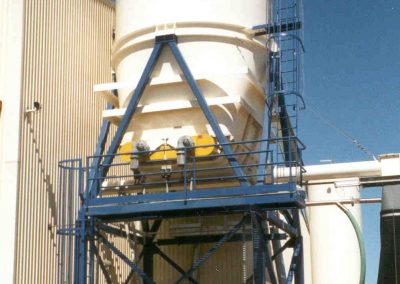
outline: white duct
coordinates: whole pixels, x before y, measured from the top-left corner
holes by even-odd
[[[315,206],[308,208],[311,244],[311,262],[313,283],[320,284],[337,284],[358,283],[360,275],[360,254],[358,240],[354,229],[349,219],[337,205],[325,205],[323,206]],[[307,186],[308,192],[308,200],[312,202],[330,201],[333,200],[356,199],[360,197],[360,193],[357,179],[348,180],[324,181],[312,183]],[[352,212],[361,227],[361,209],[359,204],[354,205],[344,205]]]
[[[341,178],[354,177],[377,176],[381,176],[382,170],[382,163],[379,161],[367,161],[365,162],[339,163],[335,164],[316,165],[306,166],[304,168],[303,178],[305,181],[314,180],[330,179]],[[297,168],[280,167],[278,168],[274,168],[274,177],[278,179],[293,176],[298,176],[300,170]]]

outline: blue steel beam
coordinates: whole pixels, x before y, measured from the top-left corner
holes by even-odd
[[[114,158],[114,154],[116,153],[121,142],[124,134],[127,129],[137,107],[152,72],[161,53],[164,43],[156,43],[136,88],[130,100],[125,113],[120,123],[113,139],[108,149],[107,154],[104,159],[103,164],[106,165],[100,175],[103,176],[107,175],[110,166]]]
[[[297,238],[298,244],[297,261],[295,269],[295,283],[298,284],[304,284],[304,253],[303,238],[301,234],[301,225],[300,218],[301,218],[300,214],[301,210],[297,210],[293,213],[294,217],[295,224],[298,228],[300,232],[300,236]]]
[[[96,190],[99,185],[99,180],[92,178],[94,178],[99,167],[102,159],[98,156],[103,155],[105,147],[111,124],[109,120],[103,118],[103,123],[101,127],[100,132],[98,139],[94,156],[97,157],[93,159],[91,166],[89,170],[89,176],[88,181],[92,181],[87,184],[86,190],[88,191],[87,195],[91,198],[95,197]],[[107,110],[110,110],[114,108],[112,104],[108,103],[106,107]],[[116,97],[118,97],[118,91],[113,89],[112,94]],[[114,72],[112,75],[113,82],[116,82],[116,75]]]
[[[112,284],[112,280],[105,266],[103,261],[102,261],[101,257],[97,248],[93,243],[92,245],[92,249],[97,258],[99,265],[102,271],[107,284]]]
[[[104,237],[102,235],[98,234],[97,233],[98,240],[102,242],[105,245],[112,251],[123,261],[128,265],[142,278],[145,283],[150,284],[155,284],[148,276],[148,275],[141,270],[140,267],[133,262],[120,251]],[[82,282],[80,283],[84,283],[86,282]]]
[[[302,28],[302,23],[299,21],[295,21],[297,22],[292,22],[277,24],[276,23],[270,24],[258,25],[253,27],[252,29],[256,31],[255,34],[255,36],[265,35],[287,32],[300,29]],[[261,31],[257,31],[258,30],[263,30]]]
[[[285,283],[287,284],[291,284],[292,283],[294,278],[296,279],[295,283],[303,283],[301,279],[303,279],[304,278],[300,278],[300,281],[302,282],[298,282],[298,280],[295,276],[298,272],[302,270],[302,267],[299,267],[299,264],[301,256],[302,246],[302,242],[299,240],[298,240],[293,250],[293,253],[291,261],[289,273]]]
[[[227,145],[227,141],[217,121],[211,111],[202,93],[190,71],[176,43],[176,35],[167,35],[159,38],[156,42],[153,51],[131,99],[124,115],[112,141],[104,160],[103,165],[107,165],[103,169],[96,177],[102,177],[106,175],[122,140],[124,134],[131,120],[146,86],[163,48],[167,43],[170,48],[184,74],[185,77],[200,106],[224,151],[224,153],[228,155],[229,164],[236,167],[232,168],[240,181],[241,185],[248,184],[247,180],[244,175],[242,169],[238,165],[233,152],[229,145]]]
[[[172,201],[178,201],[183,200],[187,196],[188,199],[209,199],[231,197],[242,197],[254,195],[269,195],[272,197],[276,195],[276,193],[286,193],[295,194],[296,186],[292,184],[277,184],[273,185],[265,185],[254,187],[232,187],[208,189],[193,191],[188,191],[187,194],[183,191],[177,192],[159,193],[140,195],[121,196],[97,198],[92,202],[90,207],[101,206],[113,206],[118,204],[141,203],[152,203],[159,202],[157,203]],[[264,201],[268,202],[268,198]]]
[[[162,221],[161,219],[157,219],[156,221],[155,219],[150,229],[146,229],[151,233],[152,233],[150,237],[145,237],[144,236],[142,245],[145,245],[146,242],[153,243],[156,237],[158,231],[161,225]],[[132,269],[124,282],[126,284],[130,283],[130,281],[136,270]],[[146,252],[144,246],[139,256],[136,260],[136,263],[140,261],[142,257],[144,257]],[[149,228],[148,223],[148,222],[142,224],[147,224],[146,227]]]
[[[252,211],[251,215],[253,231],[253,280],[255,284],[264,284],[266,281],[265,268],[267,268],[269,276],[270,282],[273,284],[278,284],[277,278],[275,272],[270,255],[269,251],[268,246],[265,240],[266,239],[262,225],[262,219],[259,215]]]
[[[75,241],[75,244],[77,247],[75,251],[79,253],[75,257],[76,261],[75,262],[75,279],[74,283],[78,284],[82,283],[86,283],[87,275],[87,268],[86,270],[87,262],[87,251],[86,228],[87,230],[86,222],[84,217],[82,217],[83,213],[83,209],[81,207],[79,221],[76,223],[79,228],[78,236],[77,234]]]
[[[200,211],[204,214],[209,213],[233,211],[238,212],[248,211],[252,206],[257,205],[261,208],[276,209],[291,209],[301,207],[304,205],[299,197],[293,196],[293,194],[288,193],[286,194],[262,195],[252,195],[206,200],[186,200],[170,202],[165,202],[145,204],[141,203],[126,204],[122,204],[111,206],[97,206],[89,207],[87,214],[92,215],[105,220],[117,220],[127,218],[141,218],[177,216],[185,214],[186,216],[198,214]]]
[[[94,284],[94,280],[95,258],[95,253],[93,249],[94,245],[94,237],[93,239],[94,231],[94,218],[92,218],[89,221],[88,227],[88,232],[89,252],[89,284]]]
[[[227,143],[227,140],[220,127],[216,119],[210,109],[200,89],[191,73],[189,68],[178,47],[176,42],[172,41],[168,43],[168,44],[181,69],[182,70],[187,82],[195,96],[199,105],[207,119],[213,131],[216,136],[218,141],[221,145],[225,154],[227,154],[230,165],[234,167],[233,169],[241,184],[242,185],[248,184],[248,183],[241,168],[237,167],[238,163],[235,157],[231,148]]]
[[[209,249],[202,257],[197,260],[189,270],[176,281],[176,284],[178,284],[183,283],[185,279],[192,275],[206,260],[215,253],[216,253],[221,246],[236,234],[236,233],[248,219],[248,216],[244,216],[241,221],[234,226],[230,232],[229,232],[224,236]]]
[[[182,275],[185,275],[185,271],[175,262],[158,247],[155,244],[153,247],[154,251],[177,271]],[[198,283],[196,280],[189,276],[188,279],[191,283],[195,284],[199,284]]]
[[[98,157],[103,154],[108,135],[110,127],[110,122],[104,118],[103,123],[101,128],[97,146],[96,145],[95,157],[90,167],[88,178],[88,182],[86,190],[87,190],[86,196],[88,196],[91,198],[96,198],[97,188],[99,187],[100,179],[94,179],[97,173],[99,167],[101,163],[101,157]],[[112,104],[107,104],[107,109],[113,109]]]

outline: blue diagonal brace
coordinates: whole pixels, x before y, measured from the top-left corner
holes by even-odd
[[[183,275],[185,274],[185,271],[173,260],[161,250],[158,246],[154,245],[153,247],[156,253],[162,258],[177,271]],[[190,276],[188,276],[188,280],[192,283],[194,284],[198,284],[198,283],[195,279]]]
[[[127,129],[137,107],[140,99],[143,94],[145,88],[158,59],[164,44],[162,43],[156,43],[153,50],[140,79],[136,88],[128,105],[125,113],[121,121],[113,139],[109,147],[106,155],[103,162],[104,168],[100,175],[103,176],[107,175],[110,166],[114,158],[114,154],[116,153],[121,142],[124,134]]]
[[[104,262],[103,262],[98,250],[96,246],[92,243],[91,246],[93,250],[95,255],[96,255],[98,262],[99,265],[103,273],[103,275],[105,279],[107,284],[112,284],[112,280],[108,272],[106,266],[105,268]]]
[[[95,158],[94,158],[89,171],[89,178],[88,180],[90,181],[87,187],[89,191],[87,194],[92,198],[96,197],[95,196],[96,190],[94,190],[98,187],[99,181],[100,180],[94,178],[96,175],[98,169],[101,162],[101,158],[99,156],[103,154],[109,131],[110,127],[110,121],[104,119],[101,127],[97,145],[96,148],[95,155],[94,153]],[[107,104],[107,110],[113,109],[113,107],[111,103]]]
[[[127,257],[117,248],[104,237],[102,235],[98,234],[98,240],[102,242],[105,245],[112,251],[123,261],[128,265],[137,273],[138,273],[146,284],[154,284],[154,282],[149,278],[147,274],[142,271],[138,265],[137,265]]]
[[[230,165],[235,167],[233,168],[235,175],[239,178],[241,185],[248,184],[248,183],[243,172],[236,159],[233,152],[220,127],[218,123],[210,109],[201,91],[189,69],[187,64],[184,59],[178,47],[176,42],[170,41],[168,44],[181,69],[182,70],[187,82],[195,96],[199,105],[211,126],[213,131],[216,136],[218,141],[221,145],[225,154],[227,154],[228,160]]]
[[[92,164],[89,170],[89,179],[90,183],[87,187],[88,193],[92,199],[94,197],[93,195],[97,192],[93,189],[96,189],[99,183],[99,180],[93,179],[96,175],[98,167],[99,168],[101,161],[100,155],[103,155],[106,143],[110,128],[111,123],[108,119],[103,119],[103,123],[100,130],[100,133],[96,147],[95,153],[94,154],[95,158],[93,159]],[[112,96],[118,97],[118,90],[112,90]],[[114,108],[112,104],[108,103],[106,107],[107,110],[110,110]],[[117,74],[113,73],[112,78],[115,83],[116,81],[116,75]]]
[[[249,220],[248,216],[244,216],[241,221],[234,226],[230,232],[229,232],[225,235],[216,243],[200,258],[195,262],[191,268],[178,279],[175,283],[176,284],[180,284],[182,283],[198,269],[208,258],[218,251],[221,246],[226,242],[230,240],[242,226],[242,225]]]

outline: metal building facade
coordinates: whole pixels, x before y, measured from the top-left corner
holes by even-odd
[[[24,4],[22,77],[21,87],[20,140],[20,161],[17,204],[14,283],[55,283],[57,260],[56,240],[58,197],[58,161],[68,157],[79,156],[91,154],[95,146],[101,122],[101,112],[104,107],[104,101],[93,93],[93,85],[111,81],[110,52],[112,39],[114,12],[112,5],[106,1],[92,0],[44,0],[32,1],[26,0]],[[34,102],[41,104],[41,109],[35,112],[25,113],[25,109],[31,109]]]

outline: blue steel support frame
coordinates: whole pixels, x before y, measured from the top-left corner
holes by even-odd
[[[111,165],[114,156],[112,155],[116,153],[121,142],[124,134],[127,129],[137,107],[140,99],[143,93],[152,72],[161,53],[164,43],[160,42],[156,42],[152,52],[136,88],[128,105],[125,113],[118,128],[110,145],[106,154],[103,164],[107,165]],[[101,171],[96,172],[96,177],[102,177],[107,175],[109,167],[105,166]],[[92,188],[89,190],[96,192],[92,195],[98,195],[98,187]]]
[[[136,272],[142,277],[143,281],[147,284],[154,284],[154,282],[149,278],[147,274],[143,272],[137,264],[133,262],[128,258],[117,248],[112,244],[103,236],[99,234],[97,234],[97,239],[105,245],[118,256],[128,265]],[[84,283],[86,282],[82,282],[80,283]]]
[[[98,250],[96,246],[92,242],[92,249],[96,257],[103,274],[104,277],[107,284],[112,284],[112,280],[108,273],[108,272],[105,266],[103,261],[102,260]]]
[[[221,143],[224,153],[228,155],[228,160],[230,164],[233,168],[237,177],[239,178],[241,185],[249,184],[244,177],[243,170],[239,167],[237,162],[233,155],[232,149],[227,143],[227,141],[218,123],[210,109],[196,82],[189,69],[177,45],[176,41],[169,41],[168,44],[182,71],[186,79],[200,106],[215,134],[219,143]]]
[[[251,216],[252,221],[253,233],[253,277],[254,283],[266,283],[266,276],[265,269],[267,269],[270,281],[273,284],[278,284],[277,278],[273,266],[272,261],[270,257],[268,247],[265,238],[264,230],[262,226],[262,219],[260,215],[252,212]]]
[[[236,224],[232,229],[217,242],[200,258],[193,264],[191,268],[180,277],[175,283],[175,284],[179,284],[183,283],[185,279],[190,277],[201,265],[203,263],[212,255],[225,243],[231,238],[234,236],[237,231],[241,229],[242,225],[248,220],[248,216],[244,216],[241,221]]]
[[[177,36],[173,34],[169,35],[161,36],[156,37],[153,50],[131,99],[128,105],[125,113],[121,121],[105,157],[103,164],[105,165],[103,169],[97,173],[96,177],[102,177],[107,175],[109,168],[114,158],[113,154],[116,153],[121,142],[124,134],[133,116],[149,80],[153,70],[164,47],[168,46],[171,50],[181,69],[185,77],[201,108],[216,136],[218,141],[221,145],[225,154],[227,154],[229,164],[232,166],[235,173],[242,185],[248,184],[242,170],[234,157],[232,150],[219,125],[208,105],[201,91],[189,69],[177,45]],[[92,188],[91,191],[95,191],[98,195],[98,187],[96,188]]]
[[[100,130],[100,135],[99,135],[94,156],[97,156],[93,160],[89,172],[89,179],[87,179],[92,181],[92,183],[87,185],[88,195],[91,198],[95,198],[96,191],[91,189],[93,189],[98,187],[99,180],[90,178],[94,178],[97,172],[96,170],[100,166],[102,158],[98,157],[104,153],[106,143],[110,128],[111,123],[108,119],[103,119],[103,123]],[[108,103],[106,107],[107,110],[110,110],[114,108],[112,104]],[[113,89],[112,94],[116,97],[118,97],[118,91]],[[117,81],[116,75],[117,74],[113,73],[112,78],[113,82]]]
[[[83,283],[87,277],[86,268],[87,256],[86,254],[87,246],[87,231],[94,232],[94,227],[93,220],[88,226],[87,221],[86,210],[87,200],[94,198],[95,196],[92,189],[98,187],[99,180],[91,179],[87,180],[94,180],[90,185],[88,184],[86,189],[87,191],[81,195],[82,206],[81,207],[78,214],[77,226],[78,228],[77,233],[79,236],[76,241],[75,246],[75,254],[78,254],[80,261],[75,263],[75,279],[79,279],[79,283]],[[108,120],[104,119],[101,127],[95,152],[95,156],[99,156],[103,154],[105,147],[111,124]],[[96,170],[99,166],[101,162],[101,158],[95,158],[88,173],[89,177],[94,177],[96,174]],[[93,249],[93,245],[90,245],[90,253],[91,263],[93,262],[95,252]],[[93,271],[94,267],[90,265],[91,282],[93,282]],[[106,107],[108,109],[113,109],[113,104],[108,103]],[[113,91],[113,96],[118,96],[117,91]],[[114,73],[113,75],[113,81],[117,81]],[[89,240],[92,244],[93,240]]]
[[[248,201],[245,202],[244,192],[250,188],[249,184],[240,166],[234,157],[233,152],[212,112],[202,94],[177,45],[177,37],[172,35],[157,37],[152,52],[119,126],[104,157],[101,168],[101,158],[94,160],[89,176],[95,181],[88,184],[82,200],[82,204],[77,222],[78,231],[76,241],[76,250],[79,260],[76,266],[75,275],[76,283],[86,283],[88,278],[87,274],[88,240],[97,234],[97,240],[105,245],[110,249],[132,268],[131,276],[135,272],[139,274],[146,283],[153,283],[146,273],[139,268],[137,264],[130,260],[104,237],[96,232],[93,227],[94,219],[107,220],[106,215],[125,215],[129,218],[129,212],[134,212],[146,204],[137,203],[122,207],[125,199],[130,199],[130,197],[118,197],[118,202],[113,204],[107,203],[111,200],[100,200],[96,199],[99,192],[101,178],[106,176],[126,130],[133,116],[159,57],[164,47],[168,46],[172,52],[186,79],[197,101],[212,129],[240,183],[240,188],[227,188],[217,190],[220,195],[227,196],[231,195],[231,204],[227,204],[230,199],[208,201],[204,200],[211,208],[245,206],[250,209],[254,204],[262,205],[258,194],[262,194],[279,187],[279,185],[267,186],[258,179],[257,184],[262,186],[255,187],[253,192],[248,197]],[[258,239],[254,250],[257,264],[253,276],[256,283],[262,283],[265,276],[262,267],[267,266],[269,273],[273,270],[271,264],[266,262],[266,246],[264,233],[260,227],[260,222],[257,217],[255,231]],[[241,226],[241,221],[234,229],[215,244],[213,248],[197,261],[189,271],[185,272],[170,259],[166,256],[162,257],[183,275],[176,283],[180,283],[185,279],[195,283],[191,276],[194,271],[225,242],[231,238]],[[269,202],[273,204],[286,204],[287,208],[295,208],[303,206],[301,198],[294,199],[290,196],[284,196],[274,195]],[[105,142],[109,131],[109,123],[105,122],[103,125],[96,150],[96,157],[104,151]],[[270,123],[271,110],[267,107],[264,116],[264,131],[261,138],[270,138],[270,129],[265,127]],[[187,209],[196,209],[203,195],[208,193],[192,191],[190,197],[201,198],[188,203]],[[95,256],[99,258],[97,248],[90,247],[91,262]],[[136,196],[135,199],[151,199],[157,197],[157,193],[150,196]],[[102,202],[109,204],[110,208],[95,209]],[[182,193],[169,193],[170,198],[181,198]],[[163,254],[153,245],[148,247],[152,252]],[[89,265],[91,282],[93,280],[93,267]],[[166,211],[173,210],[174,204],[171,208],[166,207],[162,209]],[[262,173],[266,169],[260,166],[258,171]],[[90,239],[90,245],[94,247],[94,239]],[[268,147],[267,142],[260,147],[263,148]],[[268,156],[260,157],[260,165],[262,158],[266,160]],[[184,201],[189,197],[186,191]],[[142,212],[148,212],[148,208],[144,208]],[[129,282],[129,276],[125,282]],[[106,282],[110,280],[106,276]],[[101,258],[99,262],[101,266]],[[104,271],[104,267],[100,268]]]
[[[78,229],[78,234],[76,246],[76,251],[80,260],[76,263],[75,278],[80,283],[85,283],[87,276],[87,257],[88,240],[87,236],[93,229],[93,221],[88,222],[87,208],[99,193],[99,183],[102,177],[107,175],[109,168],[114,158],[113,154],[117,152],[119,146],[133,116],[160,55],[164,47],[168,46],[171,50],[181,69],[204,114],[215,134],[224,152],[228,156],[228,161],[239,180],[241,185],[248,185],[248,182],[244,176],[242,169],[238,164],[233,154],[233,152],[218,123],[203,96],[201,91],[189,69],[177,45],[177,39],[176,35],[168,35],[164,36],[156,37],[155,44],[151,54],[136,88],[128,105],[125,113],[108,149],[103,162],[104,167],[99,169],[101,158],[94,159],[89,172],[89,177],[94,181],[87,185],[86,191],[82,197],[82,205],[78,215],[77,225]],[[103,153],[109,131],[110,125],[109,121],[104,121],[100,133],[95,153],[96,157]],[[91,247],[90,257],[92,261],[95,253]],[[90,265],[90,271],[93,275],[93,267]],[[106,108],[111,109],[113,105],[109,104]]]

